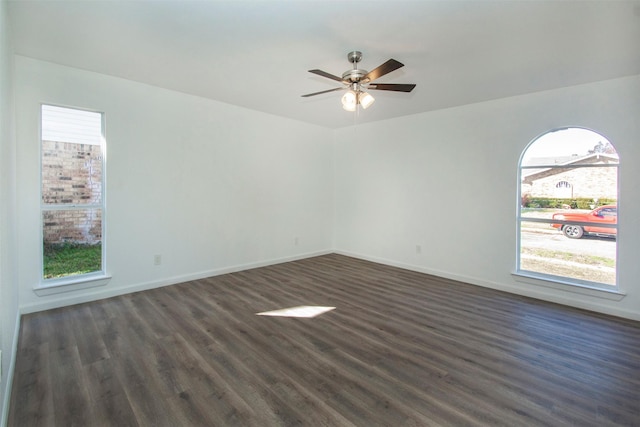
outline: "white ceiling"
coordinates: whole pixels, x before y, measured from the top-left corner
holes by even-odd
[[[640,73],[640,1],[454,1],[312,1],[176,1],[40,1],[18,0],[8,1],[15,50],[18,54],[137,81],[331,128],[336,128],[516,95]],[[413,93],[372,91],[377,103],[357,116],[341,109],[340,91],[303,99],[300,95],[330,89],[341,84],[306,72],[316,68],[339,76],[351,67],[345,55],[355,49],[365,54],[359,68],[371,70],[392,57],[406,66],[381,78],[376,82],[417,83]]]

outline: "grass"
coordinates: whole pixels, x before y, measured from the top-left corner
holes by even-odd
[[[89,273],[101,270],[102,248],[101,244],[90,245],[84,244],[68,244],[44,245],[44,278],[49,279]]]
[[[521,253],[523,254],[534,255],[542,258],[563,260],[564,261],[569,261],[581,264],[614,268],[615,266],[615,260],[610,258],[566,252],[537,248],[529,248],[523,247]]]
[[[572,265],[564,265],[561,263],[550,263],[547,259],[523,258],[521,261],[521,269],[541,273],[570,278],[611,285],[616,285],[616,275],[614,270],[601,270],[594,268],[577,268]]]
[[[532,271],[593,282],[615,285],[616,281],[615,264],[615,260],[610,258],[551,250],[540,248],[522,248],[521,253],[524,257],[522,258],[520,267],[524,270]],[[527,254],[534,257],[526,257]]]

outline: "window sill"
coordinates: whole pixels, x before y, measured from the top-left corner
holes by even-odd
[[[42,282],[33,288],[34,292],[39,296],[44,296],[80,290],[95,287],[104,286],[110,281],[111,277],[101,272],[90,274],[82,275],[70,278],[53,279]]]
[[[609,300],[618,301],[622,300],[627,294],[616,289],[607,289],[595,286],[584,284],[572,283],[559,280],[555,280],[549,276],[541,275],[531,272],[524,272],[520,271],[511,273],[516,281],[532,285],[555,289],[567,292],[595,297]]]

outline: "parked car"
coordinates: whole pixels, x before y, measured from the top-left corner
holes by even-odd
[[[580,212],[566,212],[553,214],[552,219],[568,221],[574,221],[579,224],[562,224],[556,223],[550,225],[563,232],[566,237],[578,239],[586,235],[593,235],[605,237],[617,237],[617,228],[600,227],[599,224],[617,224],[617,206],[613,205],[605,205],[597,208],[588,213]],[[580,224],[581,223],[590,223],[588,224]]]

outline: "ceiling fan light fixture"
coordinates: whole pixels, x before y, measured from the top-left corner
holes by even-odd
[[[367,109],[370,106],[375,102],[375,98],[371,95],[368,93],[363,91],[359,93],[358,100],[361,105],[362,105],[363,109]]]
[[[356,106],[358,102],[358,97],[357,95],[354,91],[350,90],[343,95],[342,100],[343,109],[347,111],[354,111],[356,110]]]

